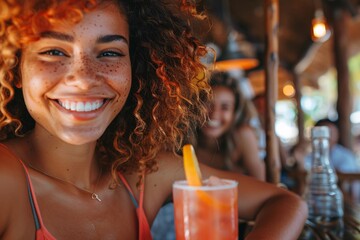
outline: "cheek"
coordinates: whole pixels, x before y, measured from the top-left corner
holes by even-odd
[[[115,90],[119,93],[120,97],[119,101],[125,101],[129,93],[131,86],[131,82],[132,80],[130,63],[107,63],[100,69],[102,70],[99,69],[100,74],[110,80],[110,83]]]
[[[223,117],[226,122],[226,123],[231,124],[234,118],[234,114],[233,111],[225,111],[227,112],[223,112]]]
[[[53,63],[40,62],[36,63],[25,63],[27,67],[21,69],[22,77],[22,82],[23,86],[27,85],[32,88],[43,89],[48,89],[52,87],[56,82],[59,76],[63,75],[63,73],[67,71],[68,66],[63,63]]]
[[[35,62],[29,61],[23,63],[21,69],[22,89],[25,102],[31,116],[35,109],[42,105],[42,101],[46,92],[54,86],[57,82],[58,77],[67,70],[65,64],[55,63],[50,64],[43,62]]]

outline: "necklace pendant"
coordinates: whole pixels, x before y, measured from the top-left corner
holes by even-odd
[[[91,198],[95,200],[99,200],[97,201],[101,202],[101,200],[98,195],[99,194],[93,193],[92,192]]]

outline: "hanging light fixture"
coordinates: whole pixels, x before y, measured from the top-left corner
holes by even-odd
[[[215,65],[216,69],[225,71],[238,68],[243,70],[247,70],[253,68],[257,66],[259,62],[255,57],[255,51],[253,45],[246,40],[243,34],[233,29],[232,28],[228,34],[226,45],[225,48],[217,59]]]
[[[221,51],[220,56],[216,59],[215,66],[216,69],[222,71],[226,71],[234,69],[238,69],[247,70],[255,67],[260,63],[256,57],[254,45],[247,41],[244,34],[236,30],[233,26],[230,13],[228,0],[221,0],[222,4],[222,11],[223,19],[228,28],[228,34],[226,43],[225,47]]]
[[[331,36],[331,32],[328,24],[324,15],[324,13],[321,6],[320,0],[315,0],[317,4],[314,17],[312,21],[311,37],[314,42],[323,42],[327,41],[330,37]]]

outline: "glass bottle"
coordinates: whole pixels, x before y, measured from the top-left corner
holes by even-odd
[[[330,147],[329,142],[330,132],[328,127],[324,126],[320,126],[316,127],[313,127],[311,131],[312,153],[312,166],[310,172],[307,194],[305,195],[309,211],[309,215],[308,219],[312,222],[318,225],[329,226],[339,225],[342,221],[343,213],[343,195],[337,184],[337,178],[336,173],[330,163]]]

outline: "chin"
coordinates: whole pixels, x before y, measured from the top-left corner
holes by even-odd
[[[74,139],[75,138],[71,139],[60,139],[64,142],[68,144],[73,145],[79,146],[95,142],[98,140],[96,139],[82,138],[78,138]]]
[[[75,145],[82,145],[95,142],[101,137],[102,133],[96,134],[93,132],[89,133],[91,134],[71,134],[60,136],[59,137],[62,141],[68,144]]]

